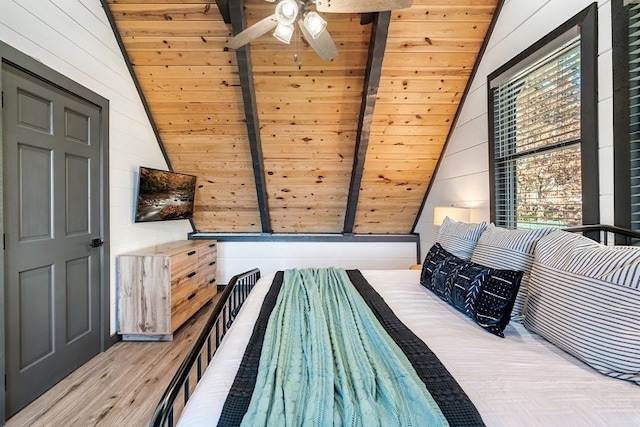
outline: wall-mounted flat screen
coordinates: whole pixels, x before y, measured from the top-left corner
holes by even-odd
[[[135,222],[142,222],[187,219],[192,218],[193,212],[196,180],[196,176],[144,167],[140,167],[139,174],[137,200],[135,212]]]

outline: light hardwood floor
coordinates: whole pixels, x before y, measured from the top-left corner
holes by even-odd
[[[120,426],[135,427],[148,425],[156,405],[168,384],[215,305],[216,297],[198,312],[175,333],[172,342],[120,342],[93,358],[6,422],[6,427],[41,426],[69,427],[108,426]]]

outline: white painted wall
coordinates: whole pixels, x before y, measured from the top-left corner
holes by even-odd
[[[425,253],[434,243],[438,228],[433,225],[433,207],[440,206],[471,207],[471,222],[489,221],[490,207],[488,140],[488,121],[487,76],[593,2],[589,0],[506,0],[491,37],[453,131],[415,231],[420,234],[421,246]],[[613,96],[611,18],[610,0],[599,0],[598,5],[598,100],[600,179],[600,214],[602,223],[613,224]]]
[[[417,263],[416,254],[416,243],[410,242],[342,242],[338,243],[324,242],[219,242],[218,247],[218,283],[227,283],[233,275],[255,268],[260,268],[262,276],[289,268],[324,267],[334,266],[349,269],[406,269]]]
[[[139,165],[166,169],[166,164],[101,4],[99,0],[0,0],[0,40],[102,96],[110,101],[109,157],[110,169],[110,242],[111,258],[110,262],[111,298],[111,330],[115,333],[115,258],[119,253],[172,240],[185,239],[191,228],[188,221],[176,221],[169,223],[157,223],[135,224],[133,218],[134,187]]]

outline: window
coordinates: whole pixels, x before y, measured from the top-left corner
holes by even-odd
[[[598,222],[598,181],[596,99],[595,34],[585,35],[585,22],[591,14],[595,28],[595,5],[587,9],[489,76],[490,126],[490,166],[492,206],[491,219],[497,225],[509,228],[533,228],[543,226],[564,227]]]

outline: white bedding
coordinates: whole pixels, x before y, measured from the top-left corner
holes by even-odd
[[[505,338],[500,338],[483,330],[471,320],[445,303],[419,284],[420,270],[364,270],[363,275],[382,296],[401,321],[422,339],[439,358],[456,379],[476,406],[487,426],[640,426],[640,387],[629,382],[606,377],[527,330],[520,324],[511,322],[505,331]],[[240,363],[264,297],[273,278],[271,274],[260,279],[221,345],[182,414],[177,426],[207,426],[216,425],[219,415]]]

